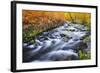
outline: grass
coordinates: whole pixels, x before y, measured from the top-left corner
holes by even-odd
[[[91,58],[91,54],[90,51],[85,52],[81,50],[79,50],[78,52],[79,58],[79,60],[83,60],[90,59]]]
[[[35,37],[37,35],[43,31],[39,30],[34,30],[31,32],[32,31],[27,31],[23,33],[23,41],[26,42],[33,40]]]
[[[78,49],[79,60],[84,60],[92,58],[91,57],[91,51],[90,50],[88,51],[84,51],[80,49],[79,51]],[[90,42],[91,39],[90,36],[86,36],[85,38],[84,36],[83,42],[86,43]],[[81,48],[81,47],[80,46],[80,48]]]
[[[83,40],[83,42],[87,43],[88,42],[91,40],[90,36],[86,36]]]
[[[60,26],[61,25],[56,26],[58,25],[54,26],[49,26],[51,27],[43,29],[35,28],[33,27],[35,26],[31,24],[27,29],[23,29],[23,42],[28,42],[32,40],[38,35],[42,34],[43,32],[47,32],[55,28]],[[44,38],[47,39],[49,38]]]
[[[32,25],[30,26],[26,29],[24,30],[23,28],[23,42],[28,42],[32,40],[33,40],[32,42],[34,42],[34,40],[32,39],[34,39],[36,35],[42,32],[44,30],[37,29],[36,31]]]

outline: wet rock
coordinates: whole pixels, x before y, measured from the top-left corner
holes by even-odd
[[[86,43],[82,42],[78,45],[78,50],[80,50],[85,51],[83,50],[87,49],[87,47],[88,47]]]

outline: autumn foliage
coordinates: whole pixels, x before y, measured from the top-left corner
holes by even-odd
[[[65,21],[64,14],[65,13],[59,12],[54,12],[40,11],[35,11],[27,10],[23,10],[22,17],[23,17],[22,21],[23,19],[24,28],[25,26],[28,27],[26,25],[32,24],[35,28],[43,29],[53,26],[60,25]]]
[[[90,21],[91,23],[90,17],[91,19],[91,15],[90,13],[86,13],[72,12],[63,12],[49,11],[42,11],[28,10],[23,10],[22,12],[22,16],[23,30],[23,39],[24,41],[29,40],[31,40],[33,36],[37,35],[37,34],[49,29],[51,29],[55,27],[61,26],[62,25],[66,22],[76,23],[85,25],[89,25],[91,24]]]

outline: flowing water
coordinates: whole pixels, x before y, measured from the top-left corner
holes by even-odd
[[[87,27],[83,26],[85,25],[75,24],[68,24],[66,23],[62,26],[60,26],[47,32],[43,32],[43,34],[39,35],[35,38],[35,43],[33,44],[24,43],[23,46],[23,62],[27,62],[42,61],[57,61],[72,60],[78,60],[79,56],[78,57],[78,52],[77,52],[79,47],[83,46],[82,49],[87,49],[89,45],[88,44],[83,42],[82,38],[87,35],[91,35],[87,33],[89,33],[89,31],[87,31]]]

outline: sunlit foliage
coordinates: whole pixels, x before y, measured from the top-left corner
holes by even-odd
[[[86,25],[90,25],[91,22],[90,17],[91,19],[91,14],[89,13],[85,13],[73,12],[68,12],[63,14],[65,14],[65,19],[74,23],[77,23]]]

